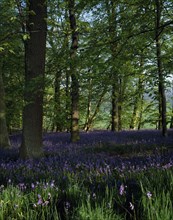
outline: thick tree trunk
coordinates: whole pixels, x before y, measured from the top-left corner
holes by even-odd
[[[76,21],[75,8],[75,0],[68,0],[69,10],[69,17],[70,25],[72,33],[72,40],[70,57],[71,59],[71,68],[70,66],[71,72],[71,141],[74,142],[78,141],[80,139],[79,132],[79,82],[77,68],[77,58],[78,38],[78,34]]]
[[[3,82],[2,71],[1,65],[0,67],[0,148],[10,148],[10,144],[8,132],[7,128],[6,119],[6,111],[5,98],[5,94]]]
[[[27,30],[29,34],[29,39],[25,43],[25,90],[24,99],[25,103],[23,113],[23,121],[22,144],[20,150],[20,157],[24,159],[27,158],[38,158],[43,155],[42,144],[42,130],[43,108],[43,103],[44,81],[45,62],[46,42],[46,19],[47,15],[46,8],[46,4],[45,0],[30,0],[28,2],[29,12],[33,13],[29,13],[27,23]]]
[[[161,56],[161,52],[160,31],[159,27],[161,26],[161,7],[162,0],[155,0],[156,2],[156,34],[155,38],[156,44],[156,53],[157,59],[158,77],[159,83],[158,87],[159,93],[159,111],[160,115],[159,120],[159,122],[161,117],[161,121],[162,131],[163,136],[167,136],[167,132],[166,115],[166,100],[165,89],[163,72],[163,68]]]

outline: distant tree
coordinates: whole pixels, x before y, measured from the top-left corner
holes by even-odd
[[[138,81],[137,84],[136,93],[134,97],[134,105],[133,112],[130,125],[130,129],[140,129],[141,125],[142,117],[142,113],[144,97],[144,84],[145,78],[144,73],[141,72],[139,75]],[[141,55],[140,58],[140,69],[142,72],[143,68],[143,60],[142,56],[144,55]]]
[[[20,158],[38,158],[43,155],[42,144],[42,131],[43,109],[43,103],[44,81],[45,62],[46,44],[46,40],[47,24],[46,26],[47,11],[46,0],[28,0],[27,3],[27,10],[26,31],[27,37],[24,41],[25,51],[25,83],[24,100],[23,121],[22,142],[20,150]]]

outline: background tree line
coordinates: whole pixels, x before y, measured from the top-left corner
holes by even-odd
[[[172,76],[173,67],[172,63],[173,49],[172,44],[173,8],[173,1],[153,0],[144,1],[140,0],[127,1],[123,0],[92,0],[87,2],[83,0],[53,0],[49,1],[41,0],[30,1],[14,0],[0,0],[0,7],[1,11],[0,18],[0,97],[0,139],[1,147],[10,147],[8,134],[16,129],[22,129],[22,143],[20,153],[22,158],[40,157],[42,153],[42,131],[71,131],[71,141],[76,142],[80,137],[80,130],[88,131],[94,128],[110,129],[115,132],[124,129],[137,129],[149,127],[161,129],[163,135],[167,136],[167,127],[173,127]]]

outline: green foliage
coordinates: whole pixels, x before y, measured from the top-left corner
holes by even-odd
[[[106,91],[96,114],[91,124],[91,128],[107,128],[111,120],[111,101],[112,97],[111,88],[112,84],[115,80],[121,80],[121,86],[117,83],[116,93],[122,95],[121,100],[118,105],[120,105],[122,110],[121,116],[122,124],[122,129],[128,129],[131,123],[136,101],[140,95],[144,95],[143,102],[138,101],[138,113],[141,106],[141,115],[140,128],[156,127],[159,115],[158,110],[158,101],[159,99],[157,69],[155,51],[155,19],[154,2],[136,0],[131,2],[117,0],[113,8],[110,0],[104,1],[99,0],[87,1],[80,0],[75,3],[79,37],[79,45],[77,55],[77,69],[79,73],[80,95],[80,128],[83,129],[87,119],[87,111],[88,101],[90,98],[91,104],[90,118],[94,115],[98,102],[104,90]],[[48,1],[48,16],[47,20],[48,24],[45,89],[44,104],[44,128],[50,130],[69,130],[70,126],[70,107],[71,109],[70,92],[71,76],[69,75],[70,65],[70,55],[71,35],[67,2],[63,1]],[[24,4],[21,5],[21,12],[15,1],[8,1],[2,0],[0,4],[1,10],[0,21],[1,19],[0,49],[1,61],[3,64],[3,75],[6,93],[7,113],[7,120],[9,128],[21,127],[22,121],[21,116],[23,108],[24,64],[24,48],[23,43],[29,39],[28,33],[24,30],[27,11]],[[171,90],[171,84],[167,84],[168,80],[168,76],[172,77],[172,57],[173,51],[171,45],[172,39],[171,35],[172,1],[163,2],[163,15],[161,21],[163,27],[161,31],[162,57],[165,84],[167,90]],[[171,111],[170,98],[167,102],[168,108],[168,122],[170,122]],[[40,83],[40,79],[31,83],[28,89],[31,90]],[[143,81],[143,89],[139,89],[137,81],[142,75]],[[56,95],[55,88],[59,82],[59,90]],[[32,16],[36,12],[30,11]],[[116,21],[112,20],[113,15]],[[57,94],[59,97],[57,102]]]
[[[58,219],[58,217],[68,219],[80,219],[84,220],[107,219],[111,220],[115,219],[120,220],[124,219],[127,213],[124,203],[126,200],[125,194],[120,194],[116,185],[119,181],[125,184],[127,178],[135,179],[140,185],[141,192],[142,192],[140,200],[140,219],[151,220],[171,219],[173,211],[172,208],[172,185],[173,183],[172,170],[167,169],[161,170],[155,168],[138,172],[124,172],[124,175],[116,173],[109,175],[107,178],[117,181],[113,187],[106,185],[106,175],[102,179],[102,174],[97,173],[87,174],[85,168],[79,167],[74,175],[69,172],[63,173],[67,178],[56,183],[49,178],[49,174],[47,172],[47,178],[44,182],[20,183],[16,185],[9,182],[5,188],[2,184],[0,190],[0,206],[1,210],[0,215],[0,219],[5,219],[12,218],[24,220],[35,219]],[[95,191],[91,190],[90,186],[93,186],[94,183]],[[84,178],[80,178],[83,172]],[[98,185],[101,189],[96,190]],[[125,188],[126,191],[129,188]]]

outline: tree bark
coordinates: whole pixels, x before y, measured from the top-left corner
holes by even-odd
[[[118,131],[119,118],[118,113],[118,104],[117,89],[117,84],[113,84],[112,87],[112,108],[111,117],[112,115],[111,122],[111,131]]]
[[[3,81],[2,72],[2,68],[0,65],[0,148],[9,148],[11,147],[9,139],[8,131],[6,121],[6,111],[5,98],[5,94]]]
[[[89,126],[88,126],[91,113],[91,102],[92,88],[92,80],[89,75],[88,82],[88,94],[87,105],[87,109],[85,123],[83,128],[86,132],[87,131],[89,130]]]
[[[108,17],[109,29],[109,35],[112,43],[110,43],[110,47],[112,59],[112,71],[111,75],[112,91],[112,102],[111,121],[111,130],[113,131],[117,131],[122,128],[121,122],[121,118],[122,106],[119,106],[123,103],[119,103],[121,96],[120,91],[121,93],[121,81],[120,77],[122,77],[118,74],[115,64],[116,66],[116,56],[118,45],[115,40],[116,36],[117,23],[116,8],[116,1],[111,0],[107,0],[106,3]]]
[[[173,128],[173,106],[172,108],[172,114],[170,124],[170,128]]]
[[[94,111],[92,115],[91,114],[91,102],[88,102],[89,106],[88,107],[88,114],[87,112],[88,119],[86,123],[84,128],[86,132],[87,131],[88,132],[90,130],[93,123],[99,111],[100,107],[102,103],[103,98],[106,92],[106,90],[104,89],[100,96],[98,100]]]
[[[60,89],[61,75],[61,71],[57,71],[55,75],[55,86],[54,84],[55,89],[54,100],[55,100],[54,109],[54,115],[55,113],[54,121],[54,125],[56,129],[56,132],[61,131],[63,130],[61,118],[61,109],[60,94]]]
[[[79,78],[77,70],[77,58],[78,38],[78,34],[76,21],[75,8],[75,0],[68,0],[69,12],[69,16],[70,26],[72,33],[72,41],[70,54],[71,62],[70,70],[71,72],[71,141],[74,142],[78,141],[80,139],[79,132]]]
[[[159,83],[158,81],[159,99],[159,111],[160,115],[159,119],[161,118],[162,135],[165,136],[167,136],[167,131],[166,114],[166,100],[165,89],[163,71],[163,66],[161,56],[161,40],[160,36],[161,16],[161,7],[162,0],[155,0],[156,4],[156,31],[155,35],[156,49],[157,63],[158,77]]]
[[[24,159],[29,158],[38,158],[43,155],[42,144],[42,131],[43,109],[43,103],[44,81],[45,62],[46,44],[46,36],[47,28],[46,21],[47,13],[46,0],[28,0],[28,6],[29,10],[27,24],[27,31],[29,35],[29,39],[24,42],[25,50],[25,91],[24,98],[23,123],[22,142],[20,150],[20,157]]]
[[[142,126],[140,125],[142,118],[142,111],[143,105],[144,89],[144,82],[143,77],[144,79],[143,75],[144,76],[142,72],[141,73],[139,76],[138,83],[136,91],[136,94],[134,100],[134,106],[133,113],[130,125],[130,129],[139,130],[139,128]],[[143,68],[143,59],[141,54],[140,64],[140,68]]]

